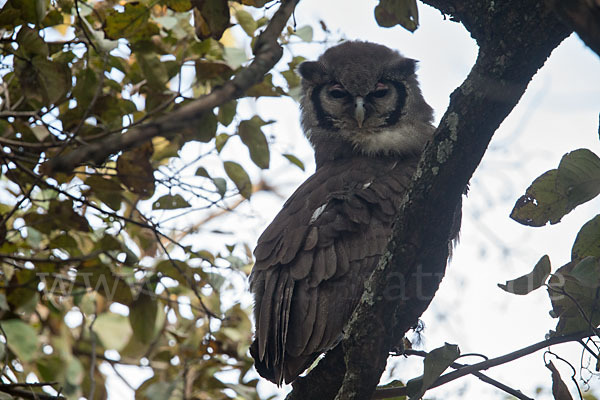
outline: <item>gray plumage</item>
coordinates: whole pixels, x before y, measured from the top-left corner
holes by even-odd
[[[300,65],[299,72],[302,77],[302,126],[314,148],[317,167],[316,172],[298,188],[259,239],[254,253],[256,260],[250,279],[250,285],[255,301],[256,334],[251,350],[258,373],[279,385],[293,381],[321,354],[336,345],[341,338],[345,326],[360,298],[365,282],[383,253],[391,234],[392,222],[415,169],[423,147],[433,134],[432,110],[424,101],[415,76],[415,62],[384,46],[366,42],[346,42],[327,50],[316,62],[306,62]]]

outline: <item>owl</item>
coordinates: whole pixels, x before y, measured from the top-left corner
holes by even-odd
[[[431,139],[434,131],[432,110],[422,96],[415,74],[416,61],[384,46],[368,42],[348,41],[329,49],[316,61],[302,63],[298,70],[302,78],[301,121],[303,130],[313,146],[316,160],[316,171],[288,199],[282,209],[260,237],[254,252],[255,262],[250,278],[250,289],[254,296],[255,338],[250,350],[260,375],[278,385],[292,382],[324,352],[332,348],[341,340],[345,326],[359,301],[366,281],[384,252],[392,232],[392,225],[426,142]]]

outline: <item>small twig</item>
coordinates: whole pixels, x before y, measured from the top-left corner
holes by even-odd
[[[518,399],[525,400],[533,400],[533,399],[525,395],[520,391],[510,387],[480,372],[471,373],[482,381],[498,388],[512,395]],[[423,351],[409,350],[405,350],[404,353],[406,355],[414,355],[422,357],[426,357],[428,353]],[[466,367],[467,365],[459,363],[453,362],[450,366],[457,370]],[[478,356],[483,358],[488,359],[485,355],[470,353],[468,354],[461,355],[461,357],[472,356]],[[377,397],[381,389],[378,389],[372,399],[377,399],[380,397]],[[387,398],[387,396],[382,398]]]
[[[576,376],[577,372],[574,366],[567,360],[559,356],[553,352],[549,350],[547,350],[544,354],[543,359],[544,357],[544,362],[548,368],[548,363],[546,360],[546,354],[549,354],[553,356],[558,360],[563,362],[568,365],[571,369],[572,373],[570,377],[578,391],[579,396],[581,400],[583,400],[583,396],[581,392],[581,390],[578,383],[576,379]]]
[[[136,391],[136,388],[132,386],[124,376],[118,371],[116,367],[116,363],[109,363],[111,362],[107,363],[110,365],[113,371],[122,382],[127,386],[134,392]]]
[[[4,364],[2,367],[2,368],[0,376],[4,376],[7,368],[9,364],[9,352],[5,350]],[[0,332],[4,337],[6,342],[8,342],[8,337],[1,324],[0,325]]]
[[[195,231],[206,223],[212,220],[221,216],[229,213],[244,203],[246,199],[240,196],[234,203],[227,207],[216,211],[210,214],[201,220],[195,223],[184,231],[175,236],[172,240],[178,241],[182,240],[186,236],[191,233]],[[252,194],[262,191],[267,190],[273,190],[263,179],[260,182],[252,187]]]
[[[591,332],[587,331],[570,335],[553,337],[512,352],[505,355],[467,366],[446,374],[437,379],[429,388],[430,389],[437,387],[464,376],[479,371],[484,370],[507,363],[553,345],[570,342],[577,341],[592,334]],[[379,389],[375,398],[380,399],[406,395],[406,387],[399,388]]]
[[[82,31],[88,42],[91,46],[96,52],[96,53],[100,54],[100,53],[93,42],[85,28],[85,24],[81,22],[84,18],[80,15],[79,6],[78,0],[75,0],[75,6],[76,14],[80,22],[80,27]]]
[[[60,395],[52,395],[44,393],[36,392],[29,390],[19,389],[19,387],[28,387],[28,388],[44,386],[52,386],[48,383],[30,383],[32,384],[25,383],[19,384],[15,383],[13,384],[0,384],[0,391],[14,396],[26,399],[37,400],[67,400],[66,398]]]
[[[160,239],[155,230],[156,239],[159,245],[171,264],[184,278],[188,284],[188,287],[192,290],[199,302],[204,312],[209,316],[217,319],[221,320],[224,319],[216,314],[205,305],[200,293],[199,294],[197,282],[184,271],[180,267],[175,260],[173,260],[169,253],[167,249]]]
[[[97,319],[97,314],[95,310],[94,312],[93,319],[89,327],[90,340],[91,344],[90,355],[90,380],[89,399],[94,399],[95,389],[95,380],[96,358],[96,335],[93,330],[93,326]],[[96,305],[94,300],[94,308],[96,311]]]
[[[12,117],[37,117],[38,113],[37,111],[19,111],[7,110],[9,111],[4,111],[0,112],[0,116],[1,118]]]

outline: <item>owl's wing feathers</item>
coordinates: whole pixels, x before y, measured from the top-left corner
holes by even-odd
[[[323,166],[290,197],[281,211],[259,239],[255,252],[256,261],[250,281],[255,297],[256,339],[252,350],[260,374],[279,384],[292,381],[322,352],[332,347],[340,339],[341,333],[363,289],[363,283],[373,269],[386,246],[397,207],[414,171],[416,160],[393,161],[353,158],[345,162],[338,162]]]

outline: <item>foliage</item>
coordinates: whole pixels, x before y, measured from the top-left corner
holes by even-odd
[[[517,294],[526,294],[542,286],[546,285],[552,304],[551,315],[559,320],[556,328],[551,335],[562,335],[589,330],[596,333],[595,329],[600,323],[599,303],[596,292],[600,286],[600,215],[597,215],[582,226],[574,242],[571,253],[571,261],[551,274],[550,258],[545,254],[536,265],[531,273],[499,286],[506,291]],[[579,149],[564,155],[558,167],[543,174],[535,180],[522,197],[518,199],[511,214],[512,218],[523,224],[535,226],[542,226],[548,222],[554,224],[577,206],[594,198],[600,193],[600,159],[588,149]]]
[[[148,124],[223,84],[247,64],[250,46],[269,21],[272,11],[260,0],[221,1],[159,0],[127,1],[9,0],[0,12],[2,58],[0,112],[0,132],[2,180],[0,187],[0,325],[1,329],[0,356],[4,357],[3,382],[56,382],[45,390],[72,398],[106,399],[105,378],[97,366],[136,365],[151,371],[151,377],[136,390],[136,399],[198,398],[202,399],[257,398],[255,375],[247,375],[253,363],[247,353],[252,333],[248,307],[230,299],[249,273],[252,260],[247,244],[213,244],[206,240],[186,240],[188,235],[202,228],[202,224],[181,226],[185,217],[202,211],[210,221],[255,192],[269,188],[251,183],[250,171],[269,168],[271,154],[263,126],[270,123],[255,115],[245,120],[238,111],[239,101],[230,101],[202,115],[197,124],[116,154],[101,165],[84,164],[71,173],[50,173],[47,161],[130,128]],[[252,97],[297,95],[299,79],[294,70],[303,57],[287,55],[290,61],[247,92]],[[221,150],[236,136],[246,147],[255,166],[221,157]],[[313,39],[311,26],[286,29],[279,39],[281,43]],[[192,160],[182,154],[189,143],[202,150]],[[302,162],[292,154],[283,155],[302,169]],[[31,388],[43,397],[42,386]]]
[[[546,285],[552,308],[549,315],[558,319],[557,327],[549,333],[550,338],[582,332],[587,332],[589,336],[597,336],[600,322],[600,302],[598,296],[600,285],[600,215],[596,215],[582,226],[576,237],[571,253],[571,261],[552,272],[550,258],[544,254],[530,273],[498,286],[511,293],[523,295]],[[600,192],[600,159],[588,149],[579,149],[564,155],[557,169],[553,169],[544,173],[534,181],[523,196],[517,200],[510,217],[523,224],[538,227],[549,223],[554,224],[579,205],[596,197]],[[551,361],[545,366],[550,369],[552,378],[552,392],[555,399],[568,399],[572,398],[558,371]]]

